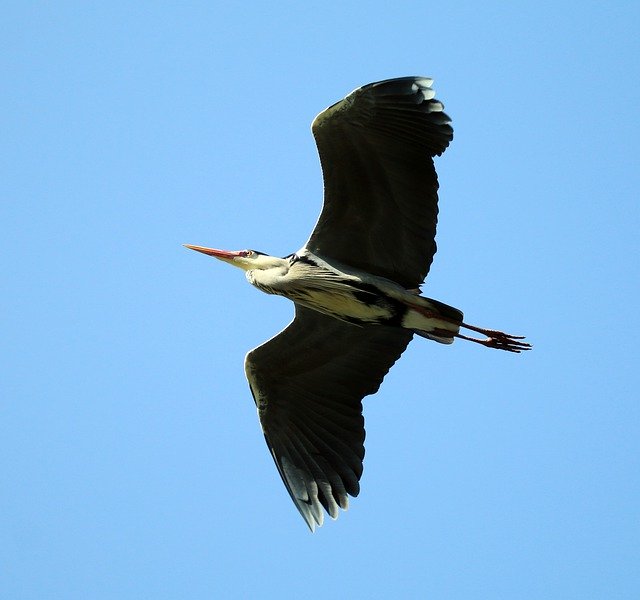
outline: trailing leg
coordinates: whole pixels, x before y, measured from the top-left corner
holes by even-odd
[[[463,339],[483,345],[487,347],[518,353],[531,349],[531,345],[523,341],[524,337],[512,335],[501,331],[483,328],[463,323],[463,313],[455,308],[432,299],[419,296],[417,298],[413,297],[406,301],[407,309],[402,321],[402,326],[411,329],[417,334],[441,343],[450,344],[457,338]],[[475,338],[460,333],[461,327],[487,336],[486,338]]]
[[[459,333],[454,334],[456,337],[484,345],[484,346],[516,353],[529,350],[531,349],[531,344],[520,341],[524,339],[524,336],[517,336],[505,333],[500,331],[482,328],[462,323],[461,327],[488,336],[487,338],[482,339],[470,337]]]

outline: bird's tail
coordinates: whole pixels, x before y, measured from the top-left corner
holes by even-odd
[[[403,318],[402,326],[413,330],[417,335],[445,344],[452,344],[459,331],[463,321],[463,314],[460,310],[436,300],[420,296],[416,296],[413,300],[407,303],[407,310]]]
[[[483,328],[468,324],[463,322],[463,314],[460,310],[433,299],[416,295],[409,299],[405,297],[403,300],[407,308],[402,320],[402,326],[411,330],[418,335],[445,344],[452,344],[455,338],[467,340],[492,348],[518,353],[532,349],[530,344],[523,341],[523,337],[510,334],[497,330]],[[460,333],[460,328],[483,334],[486,338],[474,338]]]

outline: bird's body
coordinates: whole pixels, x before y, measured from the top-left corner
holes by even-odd
[[[452,138],[452,130],[441,103],[435,100],[430,78],[407,77],[370,84],[358,89],[317,116],[312,127],[321,158],[325,187],[325,205],[309,240],[299,252],[280,259],[253,250],[229,251],[187,246],[244,269],[249,282],[263,292],[287,297],[295,303],[296,316],[286,329],[246,355],[245,369],[267,443],[290,495],[311,530],[323,523],[323,508],[335,519],[339,507],[347,509],[348,495],[357,496],[365,448],[361,398],[377,391],[386,373],[416,334],[448,345],[458,338],[517,353],[530,348],[516,336],[464,324],[462,311],[421,295],[418,288],[427,274],[436,249],[435,240],[438,184],[432,157],[443,153]],[[486,338],[476,339],[460,333],[461,327],[484,334]]]
[[[454,334],[459,332],[462,316],[460,311],[436,301],[420,296],[385,278],[373,275],[332,261],[324,260],[303,248],[296,253],[283,259],[268,258],[277,263],[266,269],[251,269],[246,272],[248,281],[263,292],[284,296],[300,305],[356,326],[379,325],[403,327],[445,343],[452,343]],[[448,332],[443,339],[443,332]]]

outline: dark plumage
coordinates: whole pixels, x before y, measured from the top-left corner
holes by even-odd
[[[406,77],[365,85],[318,115],[312,125],[321,161],[325,187],[324,208],[305,247],[283,259],[248,250],[235,252],[187,246],[244,269],[250,283],[267,293],[285,296],[295,302],[295,318],[286,329],[246,355],[245,369],[268,447],[290,495],[311,530],[323,522],[323,508],[333,517],[348,506],[348,495],[357,496],[363,467],[365,430],[362,414],[362,397],[376,392],[389,369],[400,356],[415,334],[449,345],[456,337],[517,353],[530,347],[518,337],[465,324],[460,310],[420,295],[417,289],[427,275],[436,249],[437,196],[438,182],[432,158],[445,150],[453,137],[450,121],[430,86],[430,78]],[[485,339],[471,338],[460,333],[460,327],[488,335]]]

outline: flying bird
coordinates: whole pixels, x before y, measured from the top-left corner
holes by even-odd
[[[288,492],[311,531],[323,524],[324,510],[335,520],[340,509],[348,509],[348,496],[357,496],[363,468],[365,430],[362,409],[363,397],[377,392],[383,379],[415,334],[448,345],[457,338],[515,353],[530,349],[523,337],[465,324],[461,310],[420,294],[419,288],[428,273],[436,249],[437,193],[439,185],[432,157],[442,155],[454,136],[450,121],[432,88],[433,79],[423,77],[404,77],[363,85],[319,114],[312,124],[324,178],[324,204],[318,221],[305,246],[282,259],[253,250],[228,251],[190,245],[185,246],[243,269],[249,282],[264,292],[289,298],[295,305],[295,318],[282,332],[246,354],[245,370],[266,442]],[[481,337],[464,334],[461,330],[478,333]]]

